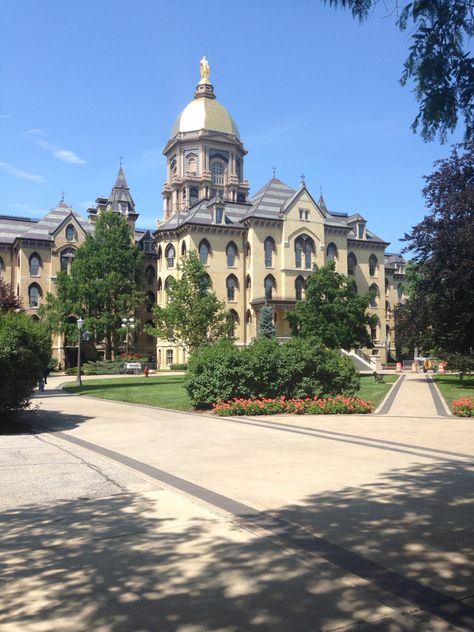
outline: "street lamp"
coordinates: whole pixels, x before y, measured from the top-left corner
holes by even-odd
[[[134,330],[135,324],[135,319],[132,317],[128,318],[122,318],[122,325],[121,323],[122,328],[126,329],[126,351],[128,355],[129,349],[129,333],[130,329]]]
[[[78,335],[78,349],[77,370],[77,374],[76,385],[80,387],[82,386],[81,375],[81,344],[82,330],[84,322],[82,318],[77,319]]]

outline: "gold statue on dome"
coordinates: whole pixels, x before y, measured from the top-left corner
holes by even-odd
[[[208,62],[205,56],[204,55],[200,62],[200,66],[201,82],[207,82],[209,81],[210,71],[210,67]]]

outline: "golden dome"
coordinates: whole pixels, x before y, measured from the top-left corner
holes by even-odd
[[[239,131],[234,121],[229,113],[224,106],[214,99],[208,98],[196,98],[189,103],[176,120],[171,131],[170,138],[173,138],[177,133],[204,130],[215,131],[233,135],[240,139]]]

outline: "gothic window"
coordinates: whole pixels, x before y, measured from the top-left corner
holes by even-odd
[[[246,255],[247,263],[250,263],[251,255],[251,247],[249,242],[247,242],[245,250]]]
[[[176,159],[173,159],[170,164],[170,170],[171,178],[174,178],[177,174],[177,164]]]
[[[302,300],[303,298],[305,286],[305,281],[303,277],[300,276],[296,278],[295,283],[295,292],[296,300]]]
[[[246,315],[246,322],[249,326],[251,324],[252,320],[252,315],[250,310],[247,310]]]
[[[71,248],[67,248],[61,252],[60,259],[60,268],[62,272],[68,272],[68,269],[74,258],[75,250]]]
[[[38,308],[40,299],[42,292],[40,286],[35,283],[30,285],[28,289],[29,305],[30,308]]]
[[[241,161],[238,159],[235,160],[235,165],[236,175],[239,180],[240,182],[242,178],[241,175]]]
[[[355,281],[352,280],[352,285],[351,283],[350,288],[353,294],[356,295],[358,292],[358,287]]]
[[[378,266],[378,261],[377,257],[373,254],[369,256],[369,272],[370,276],[377,276]]]
[[[389,293],[389,281],[386,277],[385,282],[385,294],[388,295]]]
[[[166,302],[169,303],[172,301],[172,298],[170,290],[170,284],[172,277],[170,276],[168,276],[165,281],[164,285],[166,296]]]
[[[204,239],[200,242],[198,250],[199,250],[199,259],[201,264],[203,265],[207,265],[210,252],[210,245],[208,241]]]
[[[271,299],[273,298],[273,294],[276,289],[276,283],[274,278],[272,275],[268,275],[265,279],[264,282],[265,298],[267,299]]]
[[[205,273],[202,279],[201,288],[201,290],[203,294],[207,294],[210,288],[211,290],[212,286],[212,280],[209,274]]]
[[[332,242],[327,246],[327,260],[328,262],[332,261],[337,262],[338,254],[337,246]]]
[[[234,242],[230,242],[227,247],[226,251],[227,259],[227,266],[230,267],[235,267],[235,261],[238,254],[237,248]]]
[[[162,257],[162,249],[161,245],[158,247],[157,256],[158,261],[161,261]]]
[[[301,268],[303,263],[303,256],[304,258],[304,268],[309,270],[312,266],[312,258],[315,251],[314,241],[306,235],[301,235],[295,239],[295,267]]]
[[[74,227],[71,223],[66,229],[66,240],[69,241],[75,241],[76,237],[76,232]]]
[[[264,244],[265,267],[273,267],[274,263],[273,262],[273,258],[276,251],[275,243],[272,237],[266,237]]]
[[[348,273],[349,275],[353,275],[355,274],[355,270],[357,266],[357,259],[354,253],[350,252],[348,256]]]
[[[236,329],[236,328],[239,323],[239,317],[236,311],[232,309],[231,309],[229,313],[230,314],[231,326],[231,335],[235,337]]]
[[[211,167],[212,183],[218,185],[224,185],[224,178],[225,168],[223,163],[219,161],[213,161]]]
[[[165,255],[167,263],[167,267],[170,268],[174,267],[175,261],[175,249],[171,244],[167,246],[165,253]]]
[[[151,312],[154,304],[155,302],[155,298],[153,293],[152,292],[148,292],[146,295],[146,310],[147,312]]]
[[[187,249],[185,241],[183,241],[181,247],[181,255],[184,256],[186,255]]]
[[[226,281],[227,295],[227,301],[232,302],[236,300],[236,290],[238,286],[236,277],[233,275],[228,276]]]
[[[386,319],[390,318],[391,314],[391,307],[389,302],[387,300],[385,303]]]
[[[370,307],[375,308],[378,306],[378,301],[380,294],[378,286],[375,283],[370,286],[369,290],[370,298]]]
[[[168,349],[166,353],[166,365],[169,366],[172,364],[173,364],[173,357],[174,353],[172,349]]]
[[[402,300],[404,295],[404,289],[403,284],[399,284],[397,287],[397,295],[399,300]]]
[[[162,281],[161,277],[158,278],[157,287],[158,301],[161,302],[162,285]]]
[[[29,268],[30,276],[38,276],[41,264],[41,260],[38,254],[35,253],[30,256],[29,263]]]
[[[249,290],[251,289],[251,278],[249,274],[246,277],[246,289]]]
[[[154,284],[153,283],[155,276],[155,270],[153,266],[148,266],[146,270],[146,281],[148,285]]]
[[[0,276],[3,273],[4,269],[4,263],[2,258],[0,256]]]
[[[371,333],[371,337],[372,341],[376,341],[379,340],[380,322],[377,317],[376,321],[371,323],[370,327]]]

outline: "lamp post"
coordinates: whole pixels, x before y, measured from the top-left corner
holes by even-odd
[[[122,318],[122,325],[121,323],[122,328],[126,329],[126,351],[128,355],[129,349],[129,331],[135,327],[135,319],[132,317],[128,318]]]
[[[81,346],[82,328],[84,323],[83,319],[79,317],[77,321],[78,333],[78,350],[77,369],[77,373],[76,386],[82,386],[81,375]]]

